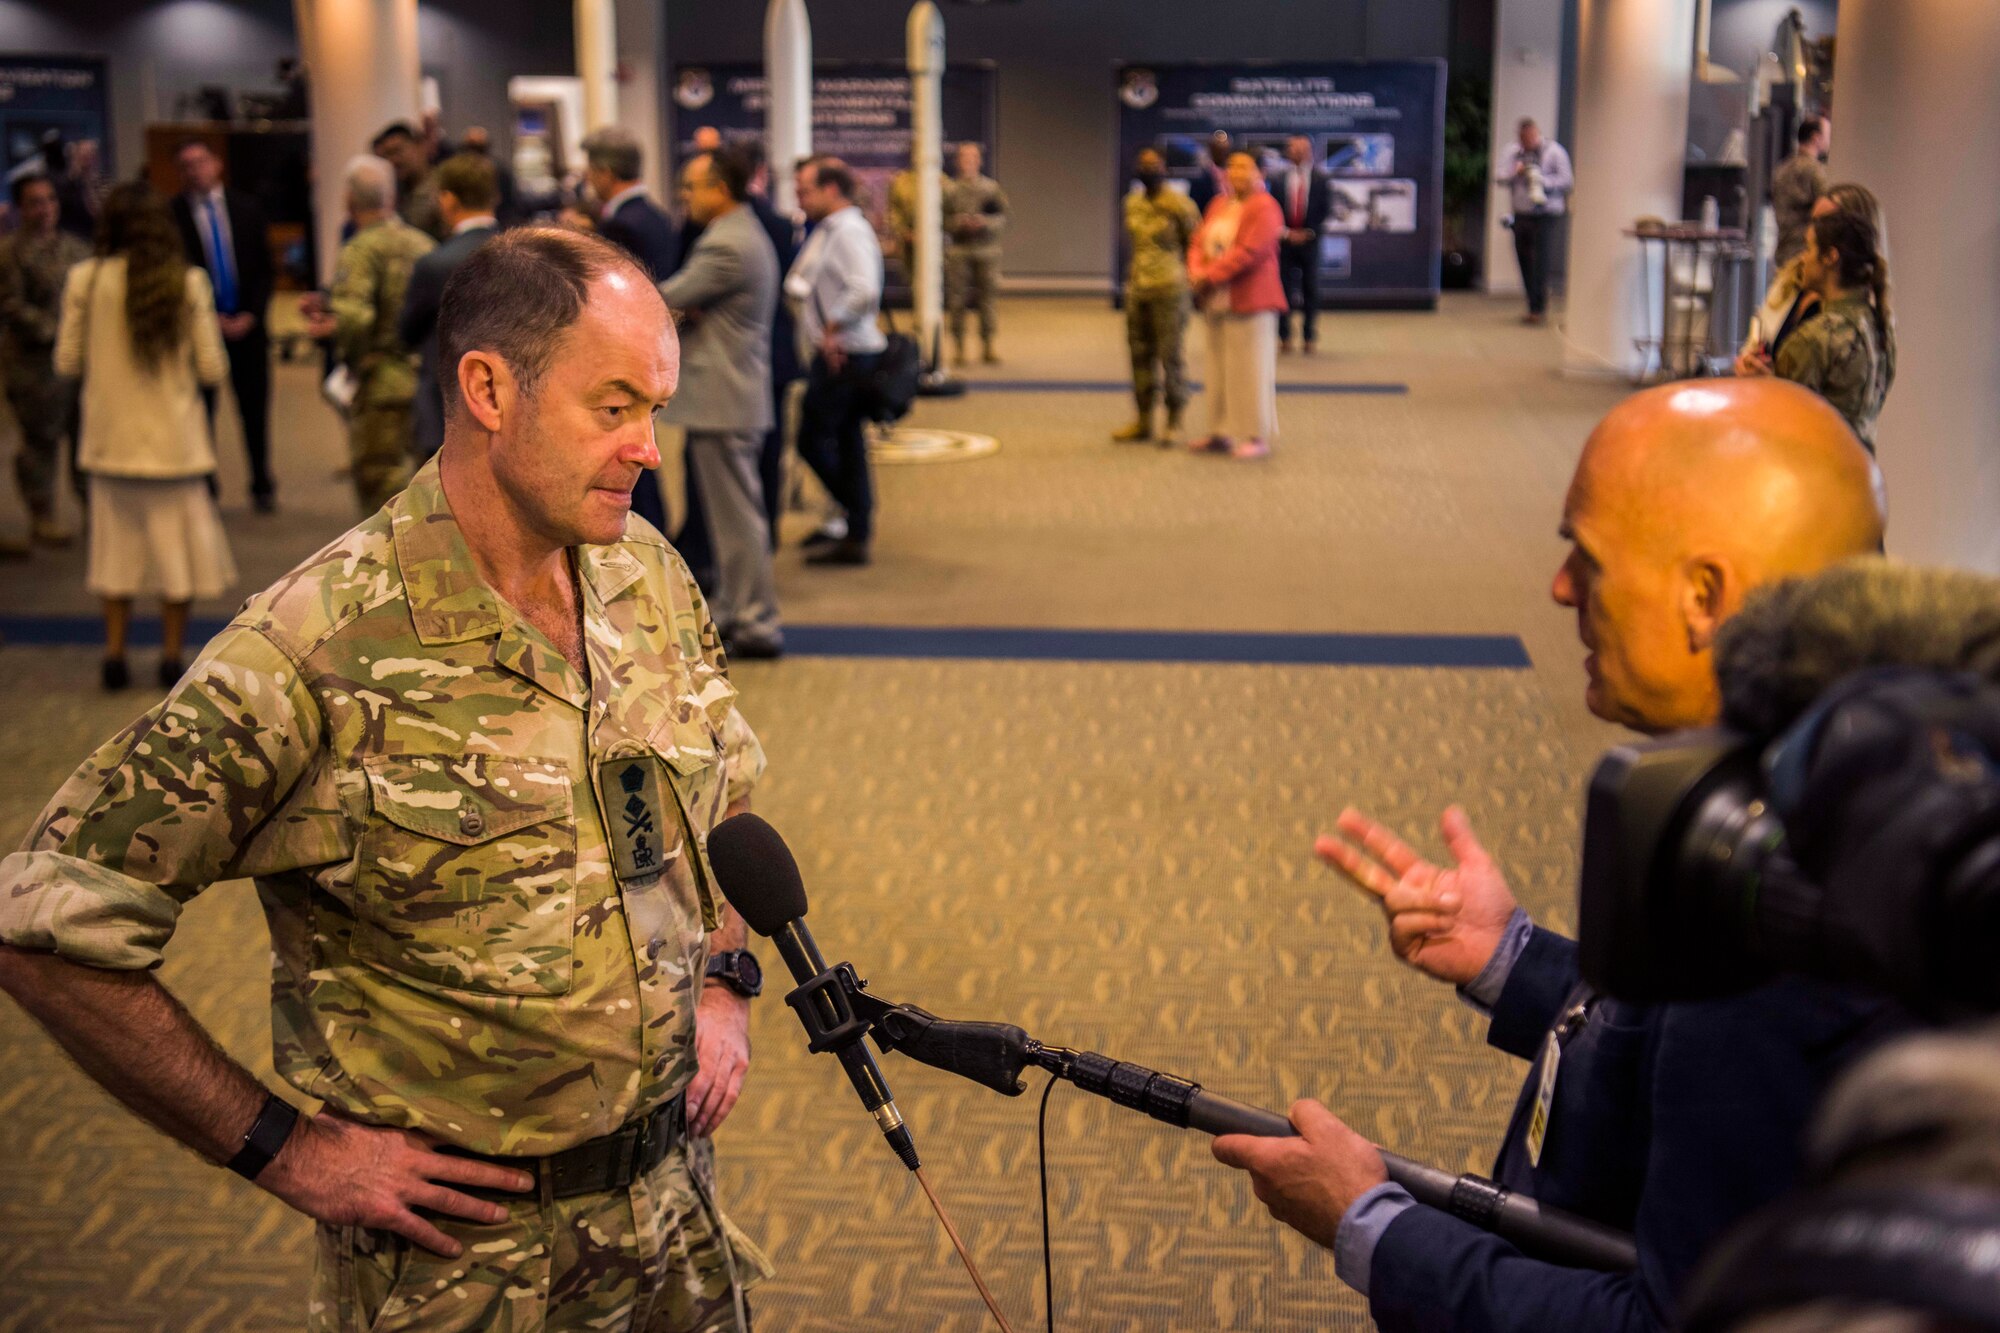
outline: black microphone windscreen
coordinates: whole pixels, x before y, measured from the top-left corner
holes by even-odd
[[[798,865],[781,835],[768,823],[754,813],[743,813],[722,821],[710,833],[707,846],[710,863],[725,899],[755,932],[768,937],[777,934],[788,923],[807,914],[807,899]]]

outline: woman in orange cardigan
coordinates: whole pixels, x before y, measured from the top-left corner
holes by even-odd
[[[1188,265],[1194,298],[1206,325],[1208,356],[1206,388],[1210,434],[1188,446],[1198,452],[1216,452],[1247,460],[1267,457],[1277,432],[1275,377],[1278,314],[1287,307],[1278,265],[1278,245],[1283,226],[1281,207],[1268,193],[1254,156],[1240,151],[1229,158],[1225,167],[1229,190],[1213,199],[1189,247]]]

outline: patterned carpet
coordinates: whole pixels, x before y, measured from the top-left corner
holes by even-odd
[[[1572,626],[1544,597],[1562,488],[1582,434],[1615,394],[1555,379],[1553,343],[1509,326],[1511,308],[1467,298],[1439,313],[1329,319],[1328,354],[1286,375],[1409,382],[1407,398],[1286,397],[1281,453],[1263,470],[1104,443],[1126,406],[1106,394],[1019,394],[924,405],[925,421],[999,434],[1002,453],[977,462],[886,470],[878,565],[847,575],[780,565],[788,614],[809,622],[1518,634],[1536,665],[1514,671],[822,658],[740,666],[737,680],[773,763],[758,805],[799,853],[824,951],[853,961],[879,993],[954,1017],[1003,1018],[1047,1040],[1147,1063],[1270,1107],[1316,1094],[1385,1146],[1457,1169],[1484,1168],[1520,1076],[1467,1007],[1388,958],[1376,911],[1310,857],[1311,837],[1353,801],[1435,846],[1436,810],[1459,798],[1539,918],[1568,925],[1581,776],[1608,732],[1582,714]],[[300,1326],[310,1226],[272,1199],[171,1147],[93,1089],[15,1007],[0,1010],[0,1330],[278,1330]],[[1367,1319],[1324,1255],[1271,1223],[1241,1177],[1212,1163],[1205,1143],[1065,1087],[1054,1094],[1049,1135],[1059,1324],[1065,1330],[1360,1329]],[[752,1078],[719,1143],[725,1206],[775,1256],[782,1273],[758,1295],[762,1329],[972,1331],[990,1324],[923,1201],[829,1061],[808,1056],[791,1014],[769,998],[756,1008]],[[1033,1075],[1031,1096],[1011,1100],[891,1056],[883,1063],[932,1173],[1017,1330],[1041,1327]],[[0,775],[0,837],[12,842],[77,758],[148,700],[97,695],[91,650],[11,647],[0,653],[10,763]],[[170,949],[165,980],[241,1059],[268,1071],[264,930],[247,884],[227,884],[195,901]],[[230,515],[248,585],[269,577],[346,522],[343,495],[326,477],[336,446],[303,370],[280,373],[285,522]],[[1014,302],[1005,311],[1009,378],[1115,378],[1118,320],[1095,303]],[[9,609],[87,611],[74,556],[0,569]]]

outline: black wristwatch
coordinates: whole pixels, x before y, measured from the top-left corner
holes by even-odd
[[[755,955],[746,949],[722,951],[711,955],[706,966],[705,977],[718,979],[741,996],[754,999],[761,993],[763,986],[763,972]]]
[[[253,1182],[265,1167],[276,1157],[290,1137],[300,1118],[299,1110],[274,1093],[267,1093],[267,1097],[256,1119],[244,1136],[240,1150],[224,1165],[230,1170]]]

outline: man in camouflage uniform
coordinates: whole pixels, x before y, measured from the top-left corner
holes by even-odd
[[[1186,254],[1200,219],[1188,195],[1167,186],[1164,158],[1155,149],[1142,149],[1135,162],[1135,174],[1141,188],[1126,195],[1123,209],[1130,258],[1124,295],[1137,415],[1133,423],[1112,436],[1119,441],[1153,440],[1153,410],[1163,390],[1167,418],[1162,440],[1170,444],[1178,434],[1187,397],[1183,342],[1189,307]]]
[[[419,374],[416,352],[400,340],[399,319],[415,262],[436,246],[429,236],[403,222],[392,210],[395,186],[386,162],[365,157],[349,167],[348,206],[356,231],[340,252],[327,313],[309,326],[314,336],[333,336],[338,357],[349,369],[357,385],[349,416],[351,472],[363,513],[372,513],[400,490],[406,480],[413,435],[413,410]]]
[[[996,338],[997,326],[994,309],[1000,258],[1000,237],[1005,228],[1009,210],[1007,197],[997,182],[982,174],[983,152],[979,144],[968,141],[957,145],[954,174],[943,185],[942,215],[947,242],[945,257],[945,296],[957,364],[967,364],[965,345],[965,312],[969,303],[978,313],[983,363],[997,366]]]
[[[438,241],[446,240],[450,232],[445,224],[432,167],[430,147],[407,122],[397,121],[384,128],[370,145],[373,153],[390,163],[395,172],[396,184],[395,208],[405,223]]]
[[[59,205],[54,185],[44,176],[26,175],[13,181],[11,195],[21,224],[15,234],[0,240],[0,367],[4,372],[6,394],[23,438],[15,463],[15,478],[32,520],[31,539],[45,545],[67,545],[71,535],[57,520],[55,506],[62,440],[74,432],[76,405],[74,386],[58,377],[52,362],[65,277],[72,266],[90,255],[90,246],[58,227]],[[14,546],[9,554],[24,554],[26,547]]]
[[[1780,268],[1803,250],[1805,233],[1814,204],[1827,193],[1828,186],[1823,165],[1830,146],[1831,121],[1825,116],[1806,116],[1798,126],[1796,151],[1773,171],[1770,190],[1778,233],[1773,263]]]
[[[704,1140],[734,1105],[748,1061],[748,1001],[706,964],[710,948],[740,950],[744,926],[721,904],[703,850],[710,827],[744,804],[763,767],[698,589],[655,529],[628,516],[632,482],[659,461],[650,419],[676,388],[679,352],[665,304],[628,255],[597,237],[529,227],[492,240],[460,268],[440,319],[448,428],[443,450],[393,502],[246,604],[163,704],[102,747],[57,794],[22,849],[0,864],[0,981],[102,1084],[152,1123],[320,1221],[308,1328],[319,1331],[612,1329],[675,1333],[737,1327],[739,1290],[770,1274],[768,1262],[716,1209]],[[216,879],[254,875],[272,936],[274,1065],[288,1084],[326,1109],[290,1126],[282,1102],[221,1052],[152,977],[183,904]],[[263,1159],[242,1160],[269,1119],[280,1127]]]

